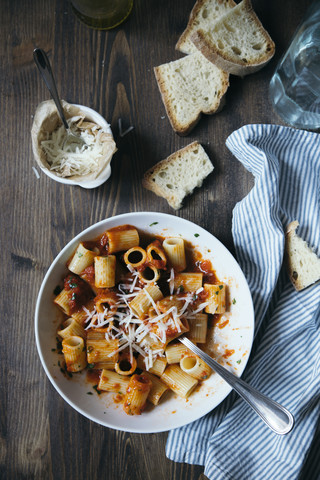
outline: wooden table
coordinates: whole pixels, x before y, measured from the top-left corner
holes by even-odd
[[[246,195],[253,185],[252,177],[231,154],[225,146],[226,139],[231,132],[248,123],[281,123],[272,110],[268,97],[268,84],[278,59],[285,49],[310,1],[252,0],[256,11],[276,43],[277,53],[268,66],[259,72],[245,78],[231,77],[226,106],[218,115],[204,117],[188,137],[180,137],[174,133],[165,114],[153,73],[153,66],[182,57],[175,49],[175,44],[186,24],[194,0],[136,0],[130,19],[119,28],[108,32],[95,31],[83,25],[75,18],[67,1],[59,0],[2,0],[0,7],[1,31],[1,67],[0,80],[1,102],[1,208],[2,278],[6,284],[2,289],[1,342],[1,410],[0,477],[4,479],[57,479],[178,480],[203,478],[203,467],[172,463],[165,456],[166,434],[131,434],[104,428],[83,417],[66,404],[47,380],[36,350],[33,321],[36,298],[43,278],[52,260],[72,237],[95,222],[114,215],[132,211],[159,211],[177,215],[197,223],[211,232],[233,252],[231,231],[232,209]],[[35,164],[31,150],[30,131],[36,106],[50,96],[33,62],[32,51],[37,45],[49,54],[61,96],[68,101],[89,106],[98,111],[111,123],[118,149],[112,163],[112,175],[108,182],[93,191],[56,183],[42,173],[38,180],[32,168]],[[215,166],[214,172],[192,196],[187,198],[182,209],[175,213],[163,199],[142,188],[141,179],[145,169],[194,140],[201,142]],[[118,129],[119,117],[124,129],[132,125],[135,129],[121,139]]]

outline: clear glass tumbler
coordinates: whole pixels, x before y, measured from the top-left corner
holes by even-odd
[[[116,27],[126,20],[131,12],[133,5],[133,0],[70,0],[74,12],[79,19],[87,25],[93,28],[101,30],[108,30]]]
[[[298,28],[288,49],[280,61],[271,80],[269,90],[269,95],[274,108],[277,114],[282,118],[285,123],[294,127],[310,130],[318,130],[320,127],[320,0],[316,0],[309,8],[304,19]]]

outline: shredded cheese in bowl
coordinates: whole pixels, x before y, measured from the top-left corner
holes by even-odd
[[[93,172],[98,168],[99,160],[103,155],[103,139],[104,133],[103,129],[94,123],[84,122],[80,116],[68,118],[68,124],[71,132],[83,140],[78,142],[74,141],[74,137],[69,135],[64,126],[62,125],[52,132],[48,134],[48,139],[41,142],[41,145],[46,154],[50,169],[60,176],[65,177],[76,175],[86,175]]]
[[[43,171],[52,178],[63,183],[76,184],[88,188],[93,188],[104,182],[111,174],[110,164],[113,154],[116,150],[116,145],[114,141],[110,127],[104,119],[96,112],[86,107],[71,105],[63,101],[63,107],[67,117],[70,133],[66,131],[60,120],[55,106],[51,100],[38,105],[32,128],[32,142],[35,159]]]

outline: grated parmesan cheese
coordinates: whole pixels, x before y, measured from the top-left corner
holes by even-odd
[[[164,346],[167,341],[167,335],[168,329],[174,329],[178,332],[181,332],[181,320],[195,318],[196,314],[205,308],[208,302],[198,303],[194,304],[194,295],[201,292],[203,288],[199,288],[196,292],[188,292],[183,296],[180,297],[184,303],[179,311],[176,306],[172,306],[164,313],[159,312],[156,304],[148,292],[144,290],[154,309],[155,316],[144,319],[139,318],[133,311],[130,306],[130,302],[143,288],[137,285],[138,272],[129,265],[128,268],[132,278],[126,278],[124,283],[119,283],[117,294],[118,299],[116,312],[111,313],[107,306],[103,313],[97,313],[95,309],[91,312],[84,307],[87,316],[86,323],[88,323],[86,330],[90,328],[97,328],[110,324],[110,330],[106,334],[106,338],[119,339],[119,348],[108,355],[111,356],[128,348],[131,359],[133,355],[133,351],[140,353],[144,358],[146,370],[150,369],[157,358],[164,354],[164,348],[159,347],[159,342]],[[171,268],[170,277],[168,281],[170,290],[173,285],[174,279],[174,270]],[[153,349],[150,340],[156,343]],[[113,321],[118,322],[116,327]]]
[[[90,123],[90,128],[80,128],[79,125],[82,117],[78,116],[74,116],[67,120],[69,126],[70,132],[79,137],[79,142],[75,141],[73,136],[70,136],[63,125],[62,125],[52,132],[47,134],[47,139],[41,142],[41,146],[45,153],[50,169],[57,175],[63,177],[68,177],[76,175],[86,175],[95,171],[99,165],[99,161],[103,156],[103,148],[102,135],[106,133],[100,126]]]

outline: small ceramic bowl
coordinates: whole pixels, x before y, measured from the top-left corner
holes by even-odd
[[[52,171],[47,168],[39,162],[36,158],[38,164],[41,169],[47,176],[56,181],[68,185],[77,185],[83,188],[92,189],[98,187],[108,180],[111,174],[111,165],[110,167],[111,159],[107,164],[95,178],[91,175],[85,176],[87,177],[82,179],[78,176],[75,180],[58,176]],[[110,126],[106,120],[98,113],[94,110],[88,107],[82,105],[72,104],[72,106],[76,107],[83,112],[86,116],[86,120],[92,121],[103,128],[105,132],[112,134]],[[34,137],[32,142],[35,143]]]

